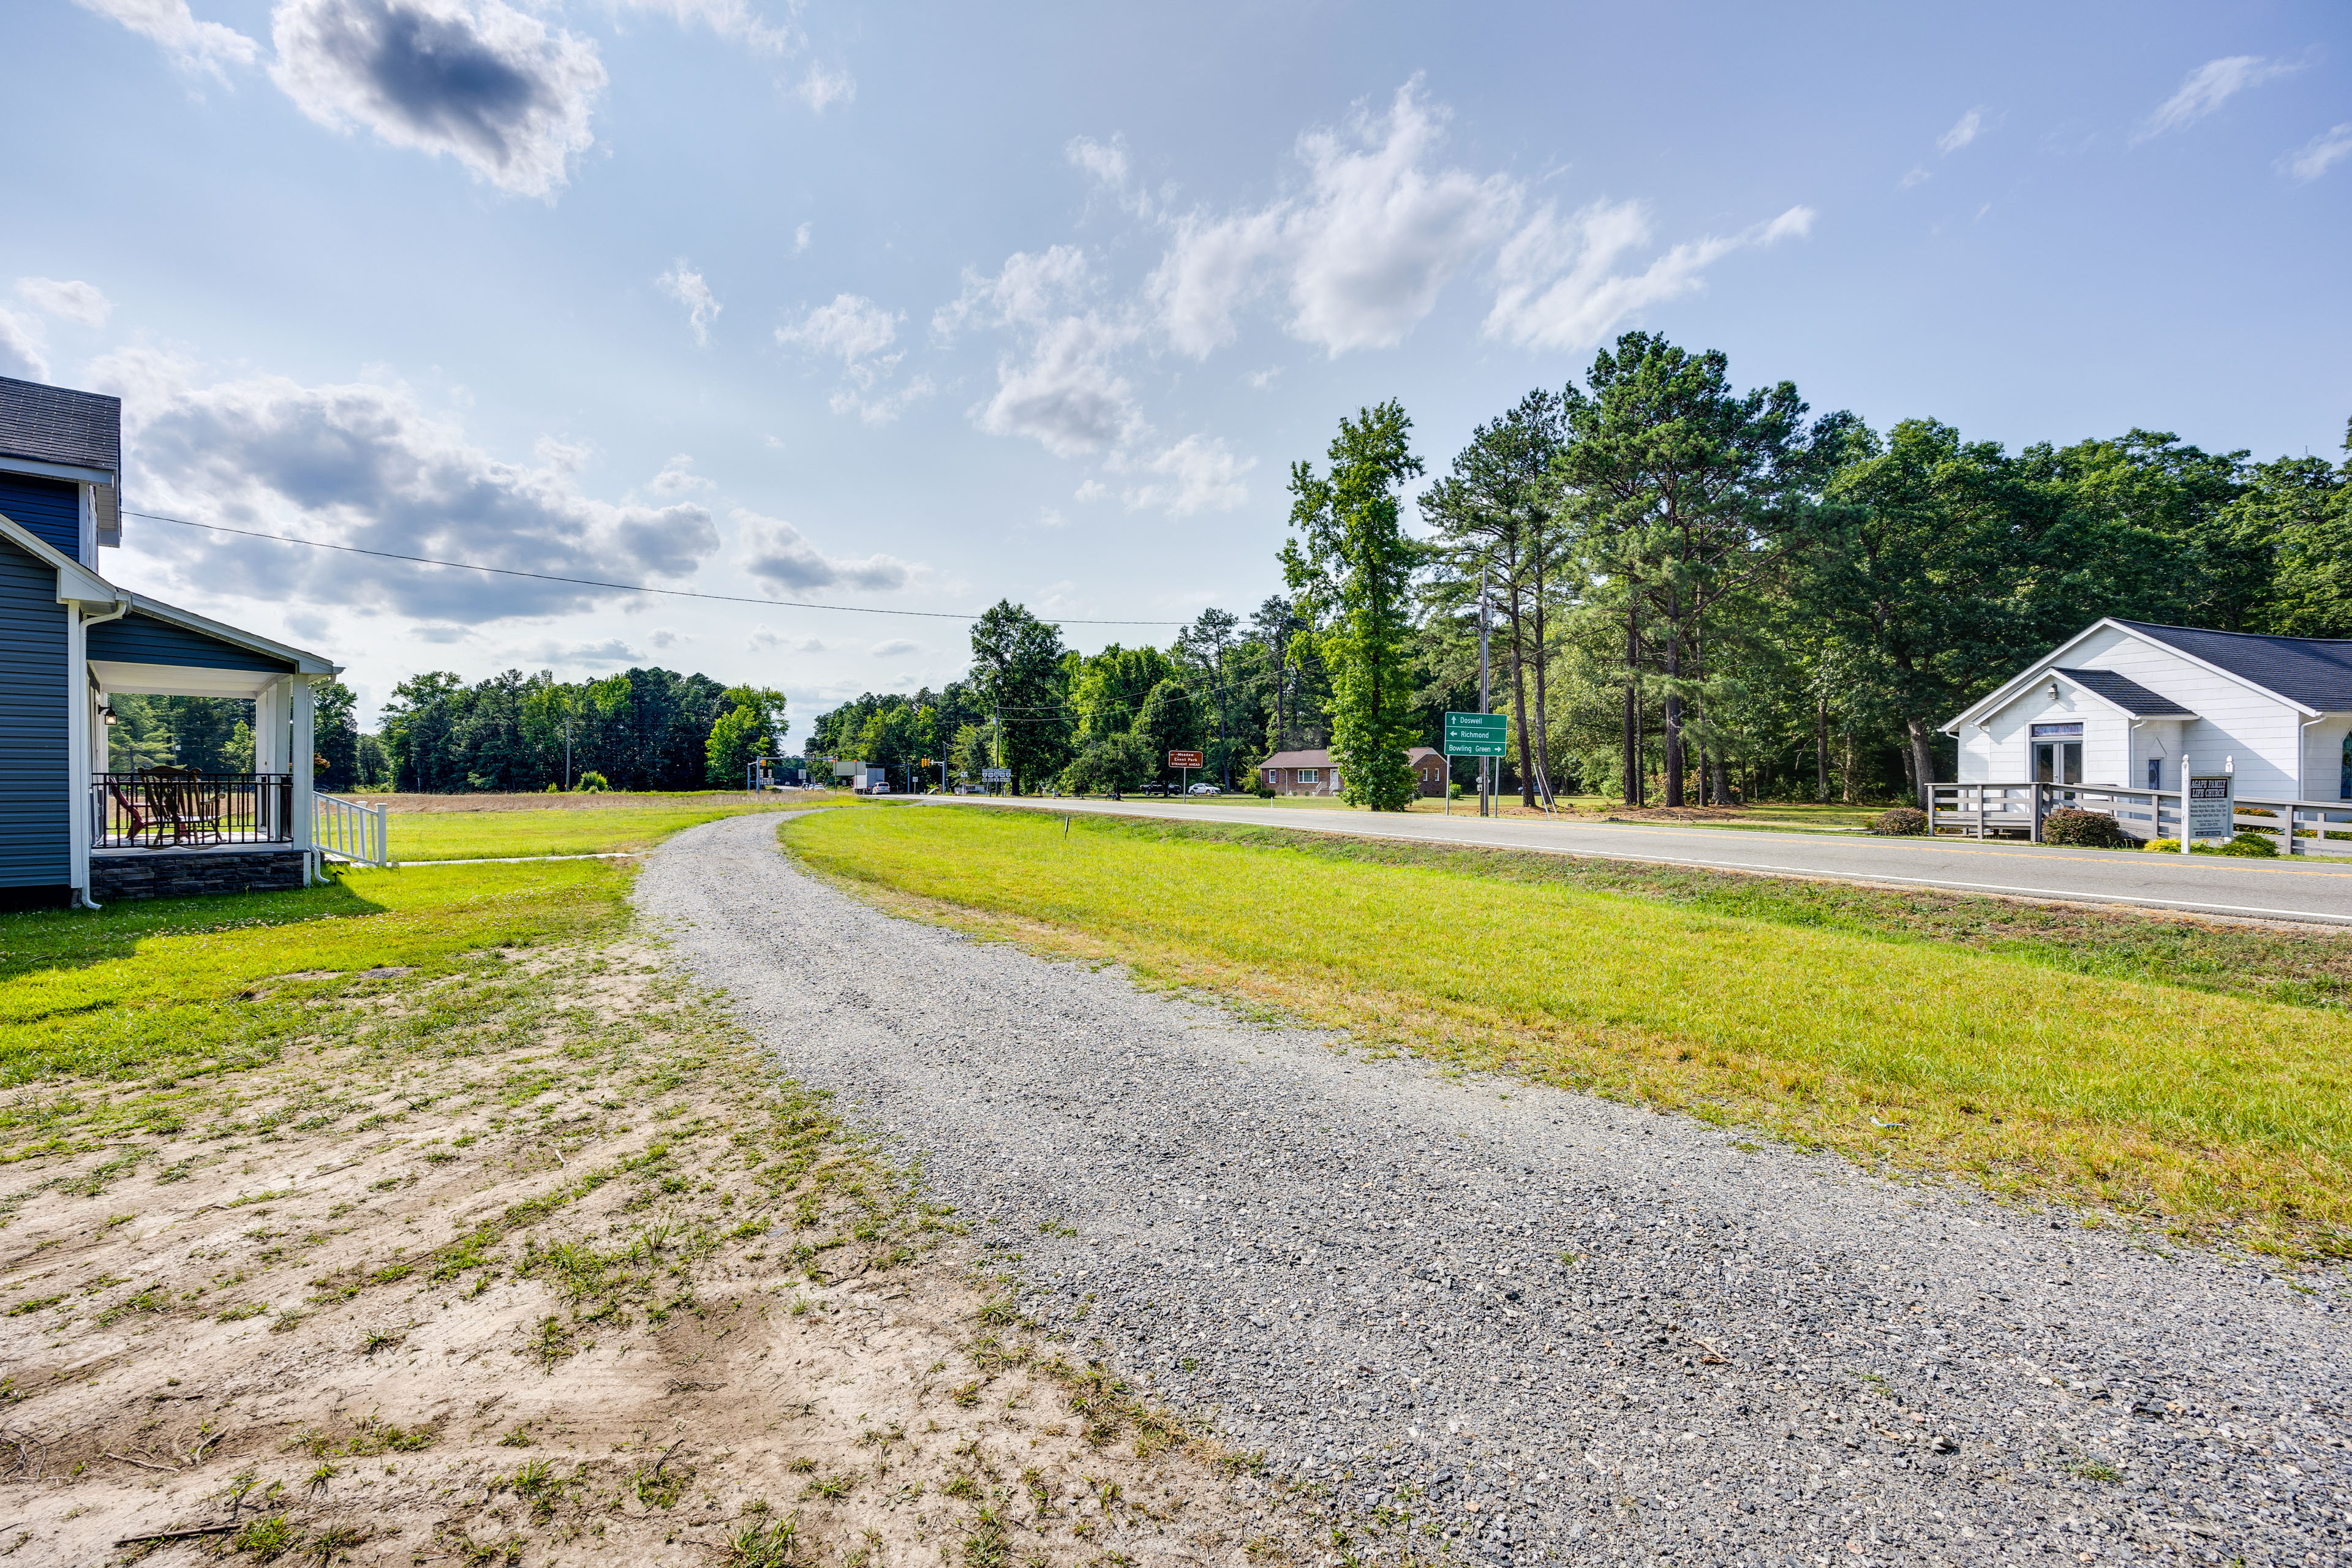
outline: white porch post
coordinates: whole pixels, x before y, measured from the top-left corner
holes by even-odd
[[[297,844],[304,852],[305,887],[318,879],[320,857],[316,847],[313,758],[315,750],[314,720],[315,691],[308,679],[297,676],[288,678],[292,699],[291,731],[289,741],[293,826]]]
[[[254,773],[266,774],[289,772],[285,763],[289,717],[287,697],[288,677],[268,682],[256,692],[254,722],[255,752],[252,765]]]
[[[92,711],[84,618],[79,604],[65,604],[67,626],[66,675],[68,685],[69,822],[70,826],[69,879],[77,902],[89,902],[90,884],[90,842],[93,829],[90,808],[92,749],[90,736]]]

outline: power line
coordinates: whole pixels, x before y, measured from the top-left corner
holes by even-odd
[[[430,558],[228,527],[225,525],[124,510],[121,515],[250,538],[391,560],[574,585],[718,602],[921,618],[940,618],[976,622],[980,615],[846,605],[724,595],[581,578]],[[1181,626],[1187,622],[1056,617],[1057,624],[1102,626]]]

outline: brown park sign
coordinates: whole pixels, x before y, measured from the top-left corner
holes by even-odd
[[[1203,768],[1205,764],[1204,753],[1200,751],[1171,750],[1168,754],[1168,767],[1180,770],[1192,770]]]

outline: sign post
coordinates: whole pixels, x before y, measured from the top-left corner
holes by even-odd
[[[2185,773],[2185,795],[2182,849],[2187,853],[2195,838],[2231,838],[2235,835],[2233,785],[2235,781],[2231,773],[2191,775]]]
[[[1475,713],[1448,710],[1444,717],[1444,750],[1448,761],[1446,814],[1450,816],[1451,761],[1457,756],[1500,759],[1507,754],[1507,715]]]
[[[983,784],[989,785],[1005,784],[1009,785],[1012,776],[1010,768],[1002,767],[988,767],[982,770]]]
[[[1189,771],[1204,768],[1205,755],[1199,750],[1171,750],[1167,755],[1169,767],[1180,771],[1180,793],[1189,796],[1188,781]]]

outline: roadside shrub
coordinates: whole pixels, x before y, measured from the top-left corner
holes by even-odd
[[[2200,855],[2214,855],[2242,858],[2277,858],[2280,853],[2271,835],[2251,830],[2239,832],[2231,840],[2221,843],[2209,841],[2194,844],[2190,852]],[[2179,853],[2181,846],[2178,837],[2152,839],[2142,847],[2146,851]]]
[[[2193,846],[2193,853],[2245,858],[2277,858],[2279,852],[2271,835],[2252,830],[2242,830],[2227,842],[2213,844],[2200,844]]]
[[[2052,812],[2043,819],[2042,840],[2045,844],[2105,848],[2137,848],[2137,841],[2113,817],[2104,814],[2072,808],[2063,808]]]
[[[1906,806],[1891,809],[1872,819],[1868,827],[1871,834],[1882,836],[1923,836],[1927,832],[1927,816],[1919,809]]]
[[[575,787],[581,793],[602,793],[609,790],[609,784],[605,776],[597,771],[590,770],[580,774]]]

